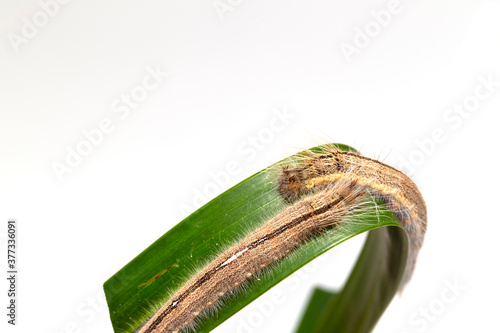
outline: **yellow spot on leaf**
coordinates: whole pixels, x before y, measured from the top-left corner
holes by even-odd
[[[139,285],[139,288],[144,286],[148,286],[155,281],[165,273],[169,270],[174,267],[178,267],[177,263],[172,265],[166,268],[160,272],[156,274],[156,275],[146,282]]]

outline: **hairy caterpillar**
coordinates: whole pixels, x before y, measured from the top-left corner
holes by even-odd
[[[178,332],[191,326],[200,313],[210,307],[228,292],[244,282],[254,274],[262,270],[280,259],[325,228],[338,225],[361,204],[363,198],[369,195],[383,200],[399,219],[410,235],[410,254],[403,285],[410,279],[425,233],[427,220],[425,203],[415,184],[404,174],[376,160],[364,157],[354,152],[343,151],[332,145],[328,145],[320,151],[312,150],[301,153],[292,164],[282,165],[276,180],[277,186],[282,195],[291,202],[290,206],[264,223],[261,227],[251,232],[244,238],[225,251],[198,272],[182,287],[139,329],[138,333]]]

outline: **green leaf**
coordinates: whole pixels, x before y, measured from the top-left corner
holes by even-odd
[[[145,321],[198,270],[250,231],[259,227],[270,217],[281,211],[290,203],[283,199],[276,186],[276,169],[271,166],[240,183],[211,201],[175,226],[104,283],[104,288],[114,332],[132,332]],[[333,228],[321,234],[312,241],[305,243],[270,269],[274,274],[263,274],[250,278],[245,290],[228,299],[218,311],[211,313],[198,324],[197,332],[208,332],[308,262],[338,244],[361,233],[372,230],[367,240],[365,247],[349,280],[342,292],[336,296],[322,297],[320,308],[316,302],[311,303],[315,310],[307,311],[299,332],[368,332],[374,325],[396,292],[405,268],[408,251],[408,236],[395,216],[381,202],[371,202],[369,209],[345,222],[346,228]],[[338,145],[342,150],[353,150],[346,146]],[[321,146],[313,148],[321,150]]]
[[[347,283],[340,294],[321,291],[320,295],[314,295],[303,317],[298,333],[309,333],[316,332],[320,333],[347,332],[357,333],[370,332],[392,299],[398,287],[403,275],[408,253],[408,237],[404,228],[381,228],[370,231],[361,254]]]
[[[323,311],[327,306],[329,302],[334,300],[338,293],[333,292],[329,291],[319,288],[315,288],[312,295],[300,325],[297,330],[297,333],[311,333],[311,327],[314,327],[323,314]]]

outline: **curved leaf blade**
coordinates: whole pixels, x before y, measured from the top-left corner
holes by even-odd
[[[211,201],[175,226],[104,283],[104,288],[115,333],[132,332],[153,314],[158,306],[162,304],[198,269],[213,259],[226,248],[241,238],[250,230],[256,229],[268,218],[276,214],[288,205],[276,188],[276,178],[271,167],[256,174],[230,189]],[[356,298],[363,298],[365,312],[350,317],[355,318],[366,316],[366,327],[372,327],[394,295],[405,267],[404,259],[407,254],[407,234],[395,231],[388,237],[400,246],[388,247],[382,244],[376,259],[381,260],[384,255],[395,256],[389,262],[389,268],[378,270],[362,255],[343,293],[325,303],[324,312],[314,321],[317,332],[352,332],[335,329],[335,327],[352,327],[336,317],[331,317],[331,311],[350,313]],[[355,223],[345,222],[350,228],[334,228],[318,236],[314,241],[306,243],[272,267],[273,273],[261,275],[257,278],[250,278],[244,292],[226,301],[216,313],[210,314],[197,325],[197,332],[208,332],[298,269],[327,250],[348,239],[364,232],[387,226],[400,228],[381,228],[389,230],[403,230],[397,219],[381,202],[372,202],[370,208],[361,218],[357,215]],[[368,283],[383,283],[385,277],[390,277],[390,281],[373,300],[367,299],[367,292],[360,292],[359,284],[371,270],[378,276]],[[371,236],[375,243],[385,242],[387,236]],[[374,304],[383,309],[373,312],[370,307]],[[353,150],[348,146],[338,145],[342,150]],[[377,245],[370,245],[369,252],[377,250]],[[395,255],[395,247],[402,254]],[[376,292],[374,284],[371,292]],[[332,330],[324,331],[325,327]],[[375,235],[383,234],[377,231]],[[355,332],[368,332],[360,330]]]

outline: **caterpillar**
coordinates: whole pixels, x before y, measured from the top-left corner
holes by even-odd
[[[367,196],[382,200],[397,217],[410,236],[410,251],[407,268],[402,282],[401,288],[409,281],[415,266],[418,252],[422,246],[427,224],[427,216],[425,203],[416,185],[403,173],[377,160],[365,157],[353,151],[343,151],[332,144],[323,146],[322,150],[309,150],[301,153],[291,162],[287,161],[287,165],[280,165],[276,181],[277,188],[290,205],[281,212],[269,219],[261,226],[230,247],[188,280],[137,332],[142,333],[178,332],[191,327],[200,313],[214,305],[227,293],[243,283],[252,276],[278,261],[325,229],[341,225],[347,216],[353,214]]]

